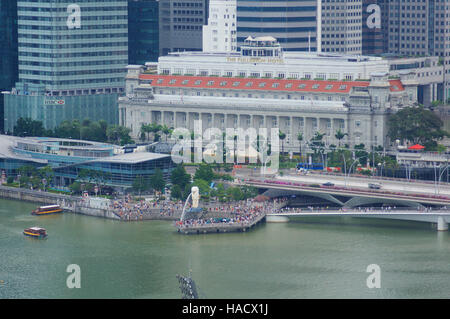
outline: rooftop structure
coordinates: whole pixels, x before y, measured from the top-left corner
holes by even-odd
[[[369,80],[372,73],[389,73],[390,78],[399,78],[400,73],[415,73],[415,79],[418,83],[418,102],[428,107],[432,102],[442,97],[443,89],[443,67],[438,57],[414,57],[408,58],[387,55],[382,57],[354,55],[348,55],[336,53],[327,53],[285,52],[278,41],[272,36],[254,37],[248,36],[241,47],[240,52],[187,52],[173,53],[160,58],[157,67],[157,73],[164,75],[178,75],[210,77],[226,77],[278,79],[328,80],[339,81],[354,81]]]
[[[97,171],[105,176],[102,182],[106,185],[123,189],[131,187],[134,179],[138,176],[143,176],[148,179],[154,172],[156,168],[160,168],[167,179],[173,164],[169,155],[144,152],[136,152],[124,154],[122,148],[114,145],[89,141],[52,138],[31,137],[23,138],[4,135],[0,135],[0,169],[4,171],[7,176],[16,176],[20,167],[24,165],[31,165],[36,167],[51,166],[55,173],[55,180],[59,186],[68,186],[79,177],[80,171],[84,169]]]

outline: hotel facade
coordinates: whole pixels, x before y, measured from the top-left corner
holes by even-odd
[[[345,56],[326,57],[284,54],[275,39],[265,37],[247,40],[240,53],[215,54],[201,53],[174,54],[160,58],[157,65],[147,64],[147,66],[129,65],[126,80],[126,96],[119,98],[119,123],[131,128],[133,136],[139,137],[141,125],[145,123],[158,123],[177,128],[183,127],[194,130],[194,120],[202,120],[202,130],[213,127],[224,130],[228,128],[277,128],[286,134],[285,149],[298,152],[300,144],[296,136],[302,132],[304,146],[318,132],[325,134],[324,141],[327,145],[343,143],[354,145],[363,143],[367,147],[386,146],[389,142],[387,138],[387,116],[404,107],[417,105],[417,81],[413,72],[403,71],[395,78],[389,78],[388,62],[380,58],[372,58]],[[348,135],[339,142],[334,135],[339,130]]]

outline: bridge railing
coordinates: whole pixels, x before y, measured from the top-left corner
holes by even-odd
[[[427,199],[446,200],[450,200],[450,198],[446,196],[440,195],[431,195],[416,193],[404,193],[382,190],[373,190],[375,189],[365,190],[359,189],[346,187],[334,186],[327,186],[302,183],[291,182],[285,181],[263,180],[259,180],[247,179],[246,181],[247,183],[272,184],[286,186],[303,187],[333,190],[339,190],[351,192],[364,193],[369,193],[371,194],[376,193],[382,195],[393,195],[407,197],[414,197]]]
[[[369,176],[361,174],[350,174],[349,176],[353,178],[358,178],[365,179],[369,178],[372,181],[380,181],[378,182],[386,181],[409,182],[425,184],[434,185],[436,181],[422,180],[410,178],[412,179],[408,180],[405,178],[400,178],[373,176]],[[323,171],[318,172],[316,171],[311,171],[310,174],[324,175],[331,176],[343,177],[345,175],[341,173],[341,174],[333,172]],[[450,183],[449,183],[442,181],[440,183],[441,186],[444,185],[450,186]]]

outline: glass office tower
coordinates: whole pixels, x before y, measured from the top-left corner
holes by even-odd
[[[139,65],[143,65],[147,62],[154,62],[158,60],[159,54],[159,1],[155,0],[129,0],[128,6],[129,36],[129,64]]]
[[[18,72],[17,38],[17,1],[13,0],[9,0],[7,1],[0,1],[0,78],[0,92],[10,90],[14,85],[17,80]],[[3,132],[3,123],[4,113],[3,96],[0,94],[0,132]]]
[[[19,117],[28,117],[41,120],[46,128],[53,128],[64,120],[81,119],[88,118],[94,120],[104,119],[111,124],[118,123],[118,111],[117,100],[124,87],[125,68],[128,63],[128,0],[77,0],[19,0],[18,5],[18,35],[19,81],[9,94],[5,94],[5,128],[11,131]]]
[[[237,0],[237,36],[238,46],[242,45],[247,37],[253,37],[270,36],[275,37],[282,46],[285,51],[320,51],[321,41],[321,0],[295,0],[289,1],[267,0],[253,1],[255,0]]]

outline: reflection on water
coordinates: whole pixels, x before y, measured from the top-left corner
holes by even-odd
[[[188,274],[190,269],[199,289],[200,296],[205,298],[448,298],[450,289],[450,232],[437,232],[428,224],[391,221],[350,219],[316,220],[284,224],[265,224],[248,233],[196,235],[188,236],[177,234],[169,222],[155,221],[128,223],[66,213],[59,215],[34,217],[29,214],[36,205],[22,202],[0,200],[0,298],[181,298],[175,274]],[[368,264],[378,264],[381,268],[381,289],[367,289],[366,284]],[[66,267],[70,264],[78,264],[81,268],[81,289],[68,289]],[[23,236],[22,230],[31,226],[40,226],[47,229],[49,236],[47,240],[36,240]]]

